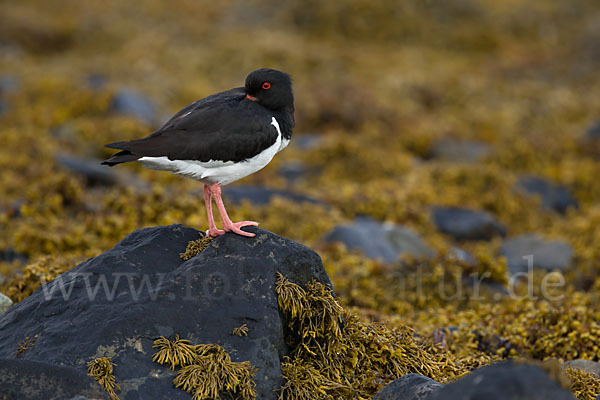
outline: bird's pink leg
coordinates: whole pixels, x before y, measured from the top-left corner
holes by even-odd
[[[220,214],[223,225],[224,230],[227,232],[233,232],[240,235],[249,237],[253,237],[256,235],[254,233],[246,232],[239,229],[245,226],[258,226],[259,224],[253,221],[244,221],[235,223],[231,221],[227,213],[223,202],[221,196],[221,189],[220,184],[214,183],[210,185],[210,191],[214,198]]]
[[[209,228],[206,234],[212,237],[216,237],[225,234],[225,231],[217,229],[214,219],[212,209],[212,193],[208,185],[204,184],[204,199],[208,218]]]

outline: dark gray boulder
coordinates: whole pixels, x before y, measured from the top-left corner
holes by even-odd
[[[505,240],[500,249],[500,254],[506,258],[508,268],[511,273],[526,272],[528,269],[529,257],[531,257],[533,267],[550,271],[553,270],[559,270],[563,271],[571,266],[573,255],[573,249],[568,243],[560,241],[547,241],[534,234],[528,234]]]
[[[5,400],[66,400],[77,397],[81,397],[97,399],[109,399],[108,395],[104,390],[95,380],[76,368],[55,365],[47,363],[27,360],[0,359],[0,399]]]
[[[544,208],[550,209],[558,212],[562,214],[566,213],[568,208],[578,208],[578,203],[566,186],[557,184],[543,178],[532,176],[525,176],[518,180],[516,184],[516,189],[531,195],[536,195],[540,196]]]
[[[149,228],[133,232],[109,251],[85,262],[59,277],[11,309],[0,318],[0,358],[11,358],[25,336],[39,335],[35,345],[22,357],[26,359],[74,367],[85,373],[87,361],[108,355],[116,365],[114,371],[122,399],[189,399],[190,395],[173,387],[172,380],[175,373],[167,367],[152,362],[153,340],[158,337],[178,335],[195,343],[214,343],[223,346],[230,354],[233,361],[250,361],[258,370],[255,377],[257,394],[259,399],[276,399],[275,389],[282,384],[280,361],[288,352],[284,338],[285,323],[279,313],[275,291],[276,271],[302,286],[314,279],[331,286],[318,255],[313,251],[294,242],[258,228],[247,228],[258,235],[252,239],[229,233],[216,239],[200,254],[184,262],[179,256],[189,241],[200,238],[201,232],[179,225]],[[246,322],[249,329],[247,337],[232,336],[232,331]]]
[[[379,222],[367,217],[360,217],[350,224],[336,227],[326,235],[323,241],[326,243],[341,242],[349,249],[355,249],[360,251],[367,257],[373,259],[379,259],[385,262],[392,263],[398,261],[399,257],[406,255],[422,258],[426,258],[435,256],[435,251],[430,248],[420,236],[409,228],[399,225]]]
[[[458,380],[447,384],[430,395],[427,400],[540,400],[575,400],[574,396],[567,390],[563,388],[556,382],[550,378],[546,371],[537,366],[526,364],[519,364],[511,362],[503,362],[479,368]]]
[[[449,235],[458,240],[489,240],[496,236],[506,236],[506,227],[501,223],[492,215],[486,212],[457,207],[438,207],[432,208],[432,217],[437,229],[441,232]]]
[[[414,373],[410,373],[399,378],[393,381],[384,387],[374,396],[372,400],[423,400],[427,399],[429,395],[443,386],[443,385],[432,379],[422,375]]]

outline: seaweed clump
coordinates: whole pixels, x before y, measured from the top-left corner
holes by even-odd
[[[101,357],[90,361],[87,365],[88,375],[94,378],[105,390],[109,395],[112,400],[119,400],[116,390],[120,391],[120,387],[116,383],[116,379],[113,372],[113,368],[116,364],[112,362],[110,357]]]
[[[593,373],[569,366],[566,366],[565,372],[571,382],[571,390],[579,400],[595,400],[600,393],[600,377]]]
[[[368,399],[388,382],[407,373],[419,373],[443,382],[458,377],[463,372],[454,357],[444,349],[433,344],[430,340],[419,338],[412,329],[402,326],[389,330],[379,323],[367,324],[360,321],[359,317],[343,309],[335,298],[331,288],[316,281],[309,283],[305,289],[278,273],[276,288],[279,307],[288,320],[289,335],[286,339],[292,348],[291,355],[281,366],[286,381],[281,390],[279,399]]]
[[[59,275],[71,269],[69,260],[56,260],[56,258],[51,256],[45,256],[30,264],[23,268],[22,272],[7,280],[4,286],[3,292],[15,303],[19,302],[30,296],[36,290],[46,283],[50,282]]]
[[[247,336],[249,331],[248,327],[246,323],[245,323],[239,327],[234,328],[232,332],[232,334],[240,337]]]
[[[222,391],[231,395],[238,394],[242,400],[251,400],[256,399],[255,384],[253,380],[254,370],[248,361],[240,362],[233,362],[230,356],[221,346],[214,344],[206,344],[192,345],[189,340],[180,339],[178,334],[173,342],[163,336],[155,340],[153,347],[160,349],[153,355],[153,361],[162,364],[169,364],[171,369],[175,369],[175,365],[181,367],[173,381],[175,386],[193,395],[192,400],[202,400],[207,399],[220,400]]]
[[[25,355],[30,349],[34,347],[36,341],[39,335],[40,334],[37,334],[31,337],[25,337],[25,339],[18,347],[14,357],[15,359],[21,355]]]
[[[186,261],[201,253],[205,249],[207,248],[210,243],[214,238],[207,235],[196,240],[188,242],[188,244],[184,253],[180,253],[180,258]]]

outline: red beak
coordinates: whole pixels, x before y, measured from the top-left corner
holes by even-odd
[[[246,94],[246,99],[252,100],[253,101],[257,101],[257,98],[248,94]]]

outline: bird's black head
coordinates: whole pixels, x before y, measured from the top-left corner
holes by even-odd
[[[267,108],[274,110],[287,109],[293,113],[294,107],[294,103],[291,79],[288,74],[276,70],[265,68],[251,72],[246,78],[245,87],[246,94],[249,99],[257,102]]]

